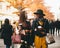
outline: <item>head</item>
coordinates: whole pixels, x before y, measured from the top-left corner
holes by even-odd
[[[14,24],[16,24],[15,20],[13,23]]]
[[[9,24],[9,19],[6,18],[5,20],[5,24]]]
[[[43,13],[43,10],[39,9],[33,14],[35,14],[37,18],[41,18],[46,15]]]
[[[26,21],[27,18],[26,13],[25,11],[22,11],[20,15],[20,21],[22,21],[22,22]]]

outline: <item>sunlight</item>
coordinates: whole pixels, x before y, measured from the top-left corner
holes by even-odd
[[[18,12],[18,10],[12,6],[10,5],[11,4],[6,1],[2,1],[1,3],[0,1],[0,20],[5,20],[5,18],[7,18],[11,20],[18,20],[19,19],[18,15],[12,13],[14,12]]]
[[[60,16],[60,9],[59,8],[60,8],[60,0],[44,0],[44,4],[46,7],[50,7],[49,9],[50,9],[50,12],[52,12],[55,15],[55,19],[57,19],[58,18],[59,19],[60,18],[59,16]],[[58,18],[59,17],[59,18]]]

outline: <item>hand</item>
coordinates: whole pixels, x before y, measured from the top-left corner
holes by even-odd
[[[25,35],[25,30],[22,30],[21,34]]]
[[[49,33],[46,34],[49,35]]]
[[[25,32],[30,32],[30,30],[25,30]]]
[[[45,34],[45,32],[42,32],[40,33]]]

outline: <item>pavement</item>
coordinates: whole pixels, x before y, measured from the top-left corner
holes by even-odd
[[[48,48],[60,48],[60,35],[56,36],[55,34],[54,38],[56,42],[52,44],[48,45]],[[3,39],[0,39],[0,48],[5,48],[5,46],[3,42]],[[16,47],[15,46],[15,48],[16,48]]]
[[[58,36],[54,36],[55,42],[55,43],[48,45],[48,48],[60,48],[60,35]]]

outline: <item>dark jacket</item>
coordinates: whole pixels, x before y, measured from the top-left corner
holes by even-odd
[[[35,35],[42,37],[47,35],[46,34],[49,32],[49,25],[48,20],[43,18],[42,19],[38,18],[40,19],[35,19],[32,24],[32,29],[34,33],[35,31]],[[39,26],[40,26],[44,29],[39,30],[38,27]],[[46,33],[44,34],[40,33],[42,32]],[[42,20],[42,25],[40,24],[41,22]],[[36,31],[34,30],[37,29]],[[40,23],[39,24],[39,22],[40,22]]]
[[[6,45],[11,45],[11,40],[12,42],[11,38],[13,30],[12,31],[12,26],[9,24],[3,24],[1,30],[4,30],[2,31],[3,35],[4,43]]]

